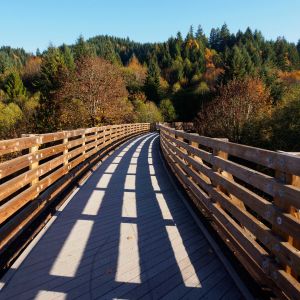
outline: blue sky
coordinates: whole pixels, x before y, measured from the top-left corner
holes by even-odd
[[[269,39],[274,39],[278,36],[285,36],[288,41],[297,42],[300,37],[300,0],[168,0],[80,0],[10,0],[1,2],[0,9],[0,45],[9,45],[15,47],[23,47],[29,51],[35,51],[38,47],[42,50],[46,48],[50,42],[58,46],[64,42],[68,44],[73,43],[81,33],[86,38],[101,34],[107,34],[122,37],[128,37],[136,41],[145,42],[163,41],[180,30],[185,35],[191,24],[196,28],[200,23],[207,35],[212,27],[220,27],[225,21],[231,31],[235,32],[239,29],[245,30],[247,26],[261,30],[264,36]]]

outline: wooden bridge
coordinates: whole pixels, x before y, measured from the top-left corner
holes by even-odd
[[[300,299],[299,273],[300,269],[300,226],[299,219],[300,197],[300,157],[231,143],[226,140],[208,138],[159,125],[159,133],[154,131],[148,123],[107,126],[39,135],[30,135],[19,139],[0,141],[0,153],[2,157],[0,169],[0,260],[4,275],[0,280],[0,299],[207,299],[253,299],[249,284],[240,278],[247,271],[262,289],[267,289],[279,298]],[[237,267],[222,253],[230,248],[242,265]],[[225,243],[216,242],[207,229],[208,221]]]

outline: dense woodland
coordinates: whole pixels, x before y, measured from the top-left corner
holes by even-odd
[[[96,36],[85,41],[82,36],[72,45],[50,46],[42,53],[37,49],[35,54],[9,47],[0,47],[0,138],[5,139],[19,136],[23,133],[38,133],[124,122],[193,121],[199,134],[217,137],[227,137],[232,141],[277,150],[300,151],[300,40],[297,44],[291,43],[280,37],[275,41],[266,40],[260,31],[253,31],[249,28],[244,32],[231,33],[225,23],[221,28],[212,28],[209,37],[204,34],[200,25],[196,30],[192,27],[184,38],[180,32],[163,43],[137,43],[130,40],[108,36]]]

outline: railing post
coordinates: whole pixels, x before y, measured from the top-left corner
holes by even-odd
[[[213,156],[219,157],[223,159],[228,159],[228,153],[224,152],[217,148],[213,148]],[[214,164],[213,163],[212,169],[216,172],[222,174],[223,174],[223,171]],[[224,189],[218,184],[213,183],[213,180],[212,182],[218,191],[223,191],[224,193]],[[228,139],[226,138],[216,138],[216,140],[219,140],[224,142],[228,142]],[[218,204],[219,206],[219,203]]]
[[[36,143],[35,145],[29,148],[29,153],[33,155],[39,150],[40,144]],[[34,161],[36,162],[30,162],[29,167],[30,171],[31,170],[37,169],[39,165],[39,161]],[[31,181],[30,185],[32,186],[39,182],[39,177],[38,175]],[[22,137],[33,137],[38,136],[35,134],[22,134]]]
[[[29,149],[29,153],[34,155],[39,149],[39,145],[36,145],[30,148]],[[38,168],[39,164],[39,162],[37,161],[30,164],[30,170],[33,170]],[[38,175],[32,180],[31,185],[33,185],[37,184],[39,180],[39,176]]]
[[[235,196],[227,192],[223,187],[219,185],[215,185],[217,189],[218,190],[224,193],[227,193],[236,206],[243,210],[246,210],[246,208],[243,202]],[[219,168],[214,164],[213,165],[213,169],[214,171],[219,173],[224,177],[232,181],[234,181],[233,175]],[[220,157],[221,159],[228,160],[228,153],[227,153],[216,148],[214,148],[213,151],[213,155],[217,157]],[[219,141],[227,142],[229,141],[228,138],[216,138],[216,140],[221,140]],[[245,228],[244,228],[247,232],[249,234],[251,233]]]
[[[210,178],[201,172],[200,171],[196,171],[199,175],[201,179],[205,181],[207,184],[211,184],[211,182]],[[193,155],[191,152],[187,151],[188,155],[194,159],[202,164],[203,164],[203,160],[198,156],[197,155]],[[196,142],[189,140],[189,145],[193,147],[198,149],[199,148],[199,144]],[[190,136],[198,136],[198,134],[194,133],[189,133]],[[192,165],[190,164],[189,163],[189,168],[193,169]]]
[[[111,133],[112,129],[111,131],[111,125],[108,125],[109,129],[108,127],[109,130],[108,139],[107,141],[109,146],[111,143],[111,135],[112,131]]]
[[[198,148],[199,146],[199,144],[198,143],[191,140],[188,141],[188,142],[191,147]],[[192,158],[195,158],[192,152],[188,151],[187,152],[188,156]],[[193,170],[193,168],[191,164],[189,163],[187,163],[188,167]],[[196,135],[198,134],[193,134]]]
[[[63,140],[64,149],[63,153],[64,157],[64,163],[63,163],[65,167],[68,163],[68,156],[67,158],[68,150],[68,137],[65,137]]]
[[[107,126],[104,126],[103,133],[103,138],[102,136],[103,141],[103,145],[105,148],[106,144],[106,140]]]
[[[180,141],[183,142],[184,142],[184,138],[176,135],[176,132],[175,134],[175,138]],[[182,151],[185,153],[187,153],[186,149],[182,148]],[[182,130],[178,130],[176,131],[184,133],[184,131]]]
[[[98,132],[99,128],[97,127],[94,133],[95,137],[94,143],[95,141],[95,147],[97,153],[98,151],[98,142],[97,144],[98,138]]]
[[[81,136],[83,140],[82,145],[83,149],[84,149],[82,153],[84,156],[86,152],[85,149],[85,134],[85,133],[81,135],[83,136]]]
[[[286,173],[279,170],[275,170],[275,179],[282,184],[291,185],[296,187],[300,187],[300,176],[294,176],[296,175]],[[293,237],[293,236],[285,234],[281,229],[282,220],[279,216],[276,220],[277,225],[273,226],[272,230],[290,244],[299,250],[300,250],[300,240]],[[300,210],[290,205],[285,201],[282,200],[280,196],[280,190],[278,194],[274,199],[274,204],[279,208],[285,213],[288,213],[295,217],[295,218],[300,219]],[[287,274],[295,275],[297,274],[293,274],[292,266],[288,265],[287,264],[286,269]],[[286,152],[278,151],[287,155],[291,155],[300,156],[300,153],[290,153]]]

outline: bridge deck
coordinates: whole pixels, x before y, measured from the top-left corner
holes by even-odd
[[[241,293],[193,219],[174,188],[160,160],[158,139],[156,134],[147,134],[131,140],[123,145],[98,168],[94,173],[70,198],[67,203],[42,231],[3,279],[0,299],[109,299],[116,298],[135,299],[139,298],[148,299],[200,299],[243,299]]]

